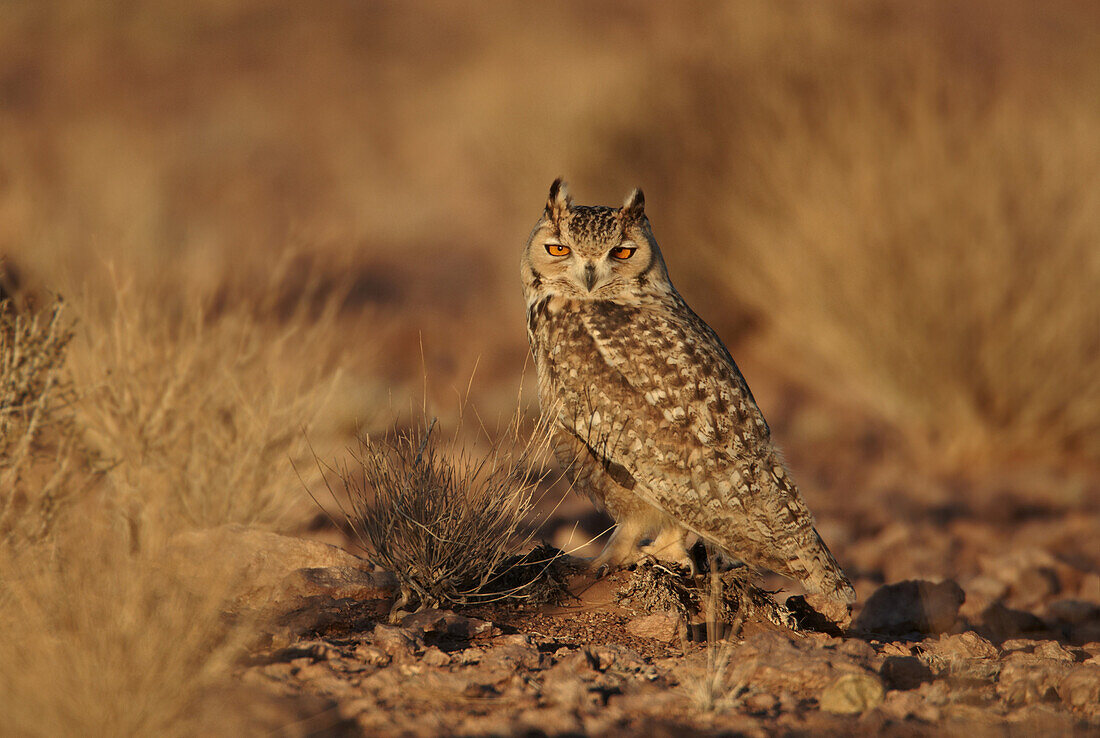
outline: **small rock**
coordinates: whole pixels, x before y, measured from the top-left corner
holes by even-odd
[[[426,639],[450,638],[460,640],[470,640],[480,636],[491,635],[494,625],[487,621],[461,616],[451,611],[427,609],[405,616],[401,621],[401,626]]]
[[[379,623],[375,626],[371,640],[374,645],[392,657],[409,656],[424,645],[422,641],[411,629],[398,626],[392,626]]]
[[[996,678],[1000,668],[997,649],[989,641],[974,633],[969,631],[961,634],[942,636],[938,639],[925,642],[921,647],[922,656],[934,673],[944,673],[955,676],[986,681],[990,681]]]
[[[672,642],[679,634],[679,618],[671,613],[655,613],[647,616],[640,617],[630,621],[626,627],[631,634],[641,638],[649,638],[664,642]]]
[[[978,575],[969,580],[964,586],[965,596],[965,601],[960,610],[961,614],[969,618],[973,618],[979,615],[985,608],[1006,596],[1009,588],[1007,584],[999,579],[983,575]]]
[[[1006,652],[1010,652],[1021,651],[1031,653],[1039,642],[1037,641],[1025,639],[1007,639],[1001,645],[1001,649]]]
[[[1069,637],[1073,642],[1080,643],[1087,643],[1100,639],[1100,616],[1096,619],[1076,624],[1071,627]]]
[[[1031,608],[1036,607],[1061,591],[1061,587],[1058,574],[1053,568],[1044,567],[1026,568],[1019,572],[1010,592],[1010,597],[1014,604],[1024,607]]]
[[[367,571],[359,567],[339,566],[341,567],[312,567],[299,569],[292,572],[283,579],[281,586],[287,596],[296,596],[301,598],[326,596],[335,599],[350,598],[358,601],[375,600],[391,600],[395,595],[397,584],[393,576],[387,572]]]
[[[798,636],[784,631],[762,630],[746,635],[743,643],[732,651],[732,661],[745,670],[747,682],[758,689],[775,693],[787,691],[802,699],[816,697],[835,680],[839,670],[861,673],[864,669],[847,655],[814,643],[812,639]]]
[[[359,644],[354,651],[355,657],[364,663],[374,666],[385,666],[389,664],[391,660],[390,655],[375,645]]]
[[[865,663],[874,660],[877,654],[872,646],[867,642],[861,639],[852,638],[845,640],[838,645],[836,650],[851,657],[858,662]]]
[[[1058,684],[1057,689],[1058,695],[1065,704],[1073,708],[1090,708],[1093,712],[1100,711],[1100,666],[1082,664],[1073,668],[1062,679]]]
[[[885,689],[880,679],[871,674],[843,674],[823,690],[819,699],[820,708],[826,712],[837,714],[858,714],[881,705],[885,696]]]
[[[928,722],[938,722],[941,717],[941,712],[937,707],[927,701],[919,694],[915,692],[906,692],[892,691],[887,694],[881,709],[885,715],[898,721],[902,721],[912,718]]]
[[[524,648],[537,647],[535,640],[531,635],[524,633],[517,633],[515,634],[504,635],[493,640],[494,644],[510,646],[518,646]]]
[[[591,684],[600,675],[595,669],[596,659],[585,649],[580,649],[559,661],[544,673],[540,693],[541,698],[549,705],[575,711],[590,702],[589,691]]]
[[[463,665],[479,664],[484,655],[484,651],[479,648],[467,648],[452,654],[452,662]]]
[[[957,619],[959,608],[965,597],[963,590],[954,582],[949,580],[937,583],[920,580],[910,580],[880,587],[869,599],[853,626],[858,629],[871,632],[903,635],[912,632],[937,634],[951,629]]]
[[[591,653],[596,657],[598,670],[605,671],[613,668],[617,671],[627,673],[636,673],[644,669],[647,665],[644,659],[635,651],[626,646],[615,644],[600,645],[590,649]]]
[[[1047,625],[1036,616],[1027,612],[1008,608],[999,602],[990,605],[981,615],[981,630],[993,640],[1002,641],[1047,632]]]
[[[1075,625],[1100,620],[1100,604],[1079,600],[1060,600],[1050,604],[1047,608],[1047,615],[1050,620]]]
[[[1069,665],[1065,662],[1042,658],[1033,655],[1017,652],[1011,654],[1005,659],[997,683],[997,692],[1009,705],[1026,705],[1056,699],[1061,681],[1070,671]]]
[[[800,595],[794,595],[786,599],[785,606],[792,615],[799,630],[811,633],[820,633],[835,637],[839,637],[843,635],[841,628],[833,619],[820,612],[811,605],[806,596]],[[845,618],[845,628],[850,622],[850,612]]]
[[[465,697],[481,699],[494,697],[499,695],[497,689],[491,685],[472,681],[465,686],[462,693]]]
[[[954,635],[944,635],[934,641],[929,642],[925,647],[933,651],[937,656],[945,657],[992,659],[998,657],[998,650],[990,641],[971,631]]]
[[[880,653],[884,656],[908,656],[912,655],[912,649],[908,644],[900,642],[887,642],[882,644]]]
[[[421,660],[425,665],[433,667],[441,667],[449,665],[451,661],[450,656],[434,646],[430,646],[424,653]]]
[[[805,595],[805,600],[808,605],[842,630],[846,629],[852,623],[852,606],[820,594]]]
[[[1049,552],[1038,548],[1021,548],[999,557],[981,557],[980,564],[987,575],[1005,582],[1009,586],[1008,599],[1013,606],[1030,609],[1044,602],[1064,589],[1075,590],[1082,573],[1062,562]]]
[[[780,704],[779,699],[773,695],[767,692],[757,691],[753,691],[741,698],[741,705],[751,713],[762,714],[770,714],[778,711]]]
[[[932,680],[933,676],[928,666],[919,659],[912,656],[889,656],[885,660],[881,669],[881,675],[889,688],[899,690],[910,690],[919,688],[921,684]]]
[[[534,645],[527,645],[513,644],[497,646],[487,649],[482,655],[480,663],[487,670],[494,670],[504,673],[515,673],[518,669],[535,670],[540,668],[542,661],[542,655]]]
[[[1055,641],[1049,640],[1039,642],[1033,651],[1033,654],[1042,658],[1051,659],[1059,661],[1072,662],[1075,660],[1072,654]]]

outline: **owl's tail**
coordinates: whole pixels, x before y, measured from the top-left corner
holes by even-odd
[[[822,594],[832,599],[848,604],[854,603],[856,599],[854,588],[825,543],[815,529],[812,529],[812,540],[808,546],[802,546],[796,561],[791,561],[792,569],[798,572],[800,581],[810,592]]]

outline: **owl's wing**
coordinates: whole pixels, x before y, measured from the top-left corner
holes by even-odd
[[[571,381],[574,396],[562,421],[604,455],[606,463],[623,466],[640,484],[633,490],[692,530],[748,562],[803,581],[810,588],[850,602],[854,597],[851,586],[814,528],[814,521],[770,439],[770,431],[741,373],[716,334],[681,301],[671,311],[596,302],[579,314],[581,325],[597,351]]]

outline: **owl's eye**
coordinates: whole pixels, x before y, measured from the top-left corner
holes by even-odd
[[[568,255],[570,252],[570,248],[564,245],[557,243],[547,243],[545,247],[548,253],[552,256],[558,257]]]
[[[637,249],[636,247],[619,247],[612,250],[609,254],[614,258],[620,260],[625,260],[630,258],[634,254]]]

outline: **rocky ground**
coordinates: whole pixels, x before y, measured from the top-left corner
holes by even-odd
[[[226,704],[251,732],[260,726],[282,735],[847,735],[878,734],[1059,735],[1100,733],[1100,604],[1094,576],[1056,559],[1022,552],[971,578],[966,589],[953,581],[908,580],[879,586],[860,602],[851,621],[810,598],[773,596],[732,574],[725,575],[726,632],[708,631],[705,615],[670,594],[692,585],[691,579],[649,564],[597,578],[580,569],[564,568],[569,591],[559,604],[521,607],[492,603],[461,612],[430,610],[390,617],[396,589],[390,574],[372,571],[353,555],[324,543],[236,528],[182,537],[178,545],[202,581],[202,550],[234,553],[242,588],[231,609],[236,618],[258,618],[263,634],[237,671],[236,686],[211,699],[223,730]]]

